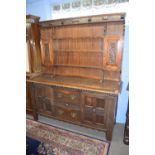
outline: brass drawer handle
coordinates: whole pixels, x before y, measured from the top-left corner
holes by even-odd
[[[57,96],[58,98],[62,98],[63,94],[62,96],[62,93],[58,93]]]
[[[76,97],[76,95],[71,95],[71,100],[74,100]]]
[[[72,118],[74,118],[78,115],[76,113],[72,112],[71,114]]]
[[[94,107],[93,112],[96,112],[96,109]]]
[[[69,104],[64,104],[67,106],[69,106]]]
[[[62,110],[58,110],[58,115],[62,115],[64,112]]]

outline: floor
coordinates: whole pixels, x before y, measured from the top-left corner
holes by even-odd
[[[61,121],[59,121],[52,119],[41,116],[40,115],[38,121],[52,125],[58,127],[70,130],[77,133],[81,133],[85,135],[99,139],[105,139],[105,135],[104,132],[102,132],[90,129],[67,123],[65,123]],[[123,142],[123,138],[124,126],[123,124],[116,124],[114,128],[113,134],[113,138],[112,139],[110,148],[109,153],[108,155],[129,155],[129,146],[124,144]],[[31,118],[31,116],[27,115],[27,118]]]

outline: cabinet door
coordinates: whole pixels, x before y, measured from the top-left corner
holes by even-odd
[[[104,98],[97,98],[95,100],[96,104],[96,108],[95,111],[96,117],[95,121],[96,125],[100,126],[104,126],[105,122],[104,123],[105,115],[105,105],[106,99]]]
[[[121,53],[122,47],[122,43],[120,37],[116,36],[106,36],[104,40],[104,52],[103,63],[103,67],[108,70],[119,71],[121,66],[121,61],[122,53],[121,55],[122,51]]]
[[[86,124],[90,124],[92,126],[100,128],[100,127],[104,127],[104,113],[105,99],[101,98],[97,98],[96,96],[88,95],[84,95],[84,103],[83,108],[84,106],[83,113],[83,120]]]
[[[35,96],[37,107],[37,112],[41,114],[50,115],[52,115],[53,111],[53,90],[52,88],[48,86],[36,85],[35,88]]]
[[[49,66],[53,65],[54,58],[53,54],[52,45],[52,40],[45,40],[47,41],[43,40],[41,42],[41,54],[42,64],[45,66]]]
[[[32,112],[32,105],[31,101],[30,88],[30,83],[26,82],[26,108],[27,112]]]

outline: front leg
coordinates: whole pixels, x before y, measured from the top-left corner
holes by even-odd
[[[114,128],[115,120],[115,112],[116,98],[114,97],[109,97],[106,99],[105,110],[105,119],[106,133],[106,139],[110,141],[112,140],[113,128]]]
[[[107,129],[106,134],[106,138],[109,142],[110,141],[112,140],[113,128],[109,129],[111,128]]]

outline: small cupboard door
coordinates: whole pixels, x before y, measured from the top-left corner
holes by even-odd
[[[121,37],[116,36],[112,35],[114,36],[106,36],[104,40],[104,50],[103,65],[104,68],[107,69],[115,71],[119,71],[121,67],[121,63],[122,53],[121,55],[122,51],[121,53],[122,47],[122,42],[120,38]]]
[[[104,113],[105,99],[103,98],[97,98],[94,96],[86,94],[87,95],[83,95],[83,122],[89,125],[100,128],[104,127]]]
[[[53,90],[52,88],[48,86],[36,85],[35,88],[35,96],[37,108],[38,113],[48,115],[52,115],[53,111]]]
[[[45,66],[49,66],[53,65],[54,58],[52,46],[52,40],[44,41],[43,39],[41,42],[41,56],[42,64]]]
[[[30,83],[28,82],[26,82],[26,110],[32,112],[32,104],[31,100],[30,87]]]

